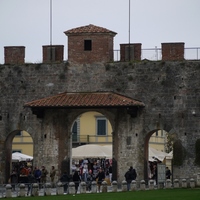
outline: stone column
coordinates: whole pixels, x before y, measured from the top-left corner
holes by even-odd
[[[186,179],[182,179],[182,188],[187,188],[187,183]]]
[[[174,181],[174,188],[179,188],[179,181],[180,180],[176,179]]]
[[[45,183],[45,190],[44,194],[47,195],[51,195],[51,183]]]
[[[69,194],[75,194],[75,183],[74,182],[70,182],[69,185]]]
[[[6,198],[11,197],[12,197],[12,186],[9,184],[7,184],[6,187],[6,191],[5,196]]]
[[[112,192],[117,192],[117,186],[118,188],[117,184],[117,181],[113,181],[112,184]]]
[[[123,180],[125,181],[122,181],[122,189],[123,193],[125,191],[127,191],[127,181]]]
[[[191,188],[195,188],[195,181],[192,177],[190,180],[190,186]]]
[[[144,180],[141,180],[140,185],[140,190],[145,190],[146,189],[145,182]]]
[[[170,189],[172,186],[171,180],[169,179],[167,179],[166,182],[166,189]]]
[[[92,181],[91,188],[91,193],[97,193],[97,185],[96,181]]]
[[[137,183],[134,179],[131,183],[131,184],[130,188],[132,192],[133,191],[137,190]]]
[[[58,182],[57,185],[57,194],[59,195],[63,195],[64,194],[64,190],[63,185],[61,182]]]
[[[154,188],[154,180],[150,180],[149,183],[149,190],[153,190]]]
[[[25,195],[25,184],[20,184],[19,188],[20,187],[19,195],[20,197],[24,197]]]
[[[39,187],[38,183],[33,183],[32,188],[32,196],[39,196]]]
[[[107,183],[108,182],[104,181],[102,183],[102,193],[106,193],[107,191]]]
[[[163,189],[164,187],[164,182],[161,182],[157,184],[158,189]]]
[[[86,193],[86,183],[85,182],[81,182],[80,187],[80,193]]]

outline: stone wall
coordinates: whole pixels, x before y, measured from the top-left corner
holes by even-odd
[[[0,169],[5,177],[5,167],[9,165],[10,142],[15,130],[24,130],[30,133],[33,138],[34,144],[34,165],[46,165],[48,170],[52,164],[60,169],[62,160],[70,157],[71,138],[70,129],[74,119],[82,112],[87,111],[63,110],[55,111],[51,110],[45,111],[45,116],[42,120],[33,115],[30,109],[23,107],[24,103],[33,100],[64,92],[107,91],[114,91],[142,101],[146,105],[144,109],[139,110],[137,118],[131,118],[124,109],[100,111],[110,119],[114,131],[113,134],[114,157],[117,162],[117,174],[119,182],[123,180],[125,171],[132,165],[137,169],[139,179],[143,179],[147,167],[146,148],[147,138],[156,130],[163,129],[171,133],[175,133],[176,139],[180,139],[185,150],[186,155],[182,166],[174,166],[174,177],[179,178],[193,178],[199,172],[200,168],[194,164],[195,156],[195,149],[194,145],[196,141],[200,136],[200,61],[162,61],[152,62],[142,61],[137,63],[131,62],[127,63],[87,64],[78,65],[67,63],[53,64],[42,64],[0,65],[0,86],[1,90],[0,107]]]

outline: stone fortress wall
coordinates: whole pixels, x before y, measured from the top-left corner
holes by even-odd
[[[136,168],[140,180],[144,179],[147,164],[145,159],[148,138],[155,131],[161,129],[176,135],[175,140],[180,142],[182,148],[181,152],[184,151],[183,162],[180,166],[174,166],[174,178],[195,178],[200,170],[199,166],[195,164],[195,145],[200,136],[200,61],[190,61],[184,60],[184,46],[182,42],[176,44],[163,44],[163,60],[159,61],[152,61],[136,59],[132,61],[126,61],[122,52],[121,62],[109,62],[77,63],[69,61],[65,62],[62,57],[63,51],[63,45],[43,46],[43,63],[24,63],[25,47],[5,47],[5,64],[0,65],[0,86],[1,90],[0,107],[0,166],[5,182],[8,175],[5,169],[10,165],[11,155],[11,143],[16,131],[23,130],[27,131],[32,136],[34,144],[34,164],[38,166],[49,166],[54,165],[60,169],[64,153],[69,159],[71,151],[65,149],[65,145],[70,147],[70,127],[74,118],[83,111],[79,111],[68,110],[68,115],[64,109],[59,111],[51,110],[47,112],[44,121],[36,117],[29,108],[24,107],[24,103],[63,92],[82,92],[113,91],[141,101],[145,104],[145,108],[141,109],[136,118],[132,118],[123,111],[116,110],[116,111],[103,110],[102,114],[108,114],[113,121],[115,133],[113,133],[113,144],[118,149],[113,153],[117,161],[117,176],[120,183],[123,179],[124,173],[131,164]],[[68,130],[65,135],[61,131]],[[125,47],[122,44],[121,50]],[[137,56],[139,51],[137,46]],[[54,53],[52,58],[52,48]]]

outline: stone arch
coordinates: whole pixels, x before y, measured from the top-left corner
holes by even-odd
[[[148,161],[149,145],[149,140],[153,133],[160,130],[164,130],[168,133],[171,134],[175,134],[177,138],[177,134],[175,130],[176,129],[174,129],[169,125],[160,120],[161,121],[158,121],[154,123],[149,124],[145,129],[146,135],[144,139],[144,180],[148,180],[148,165],[149,159]]]
[[[114,115],[113,111],[116,112],[112,109],[96,108],[92,108],[88,109],[83,108],[81,109],[71,109],[67,111],[68,114],[66,118],[68,126],[67,124],[67,128],[66,135],[68,132],[70,139],[68,143],[69,148],[68,149],[68,155],[67,157],[67,155],[61,160],[59,161],[61,162],[60,165],[61,173],[60,171],[61,175],[64,170],[65,169],[69,169],[68,171],[70,171],[70,169],[69,168],[72,163],[72,159],[71,156],[70,156],[70,160],[68,156],[70,155],[71,155],[72,146],[72,128],[73,124],[77,117],[84,113],[93,111],[96,112],[100,113],[106,117],[109,121],[111,125],[112,129],[113,130],[115,126],[114,121],[115,113]],[[113,139],[112,140],[113,142]]]
[[[5,168],[4,168],[5,170],[3,174],[4,174],[4,182],[7,183],[10,175],[12,160],[12,146],[13,140],[17,133],[21,131],[23,131],[23,129],[17,129],[15,130],[14,130],[8,134],[4,143],[4,149],[5,153],[4,151],[5,159]],[[28,131],[27,133],[29,134],[33,141],[33,148],[34,146],[34,141],[32,136]],[[33,152],[34,154],[34,151]]]

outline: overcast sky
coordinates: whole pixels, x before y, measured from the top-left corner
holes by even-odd
[[[130,43],[142,43],[142,48],[148,48],[161,47],[161,43],[166,42],[184,42],[186,47],[200,47],[200,0],[130,0],[131,4],[130,9],[131,16],[130,17]],[[120,49],[119,43],[129,43],[129,0],[52,0],[53,7],[52,12],[53,23],[52,24],[52,45],[64,45],[64,59],[67,59],[67,37],[63,32],[72,28],[92,24],[106,28],[117,33],[114,39],[114,49]],[[25,46],[26,50],[25,62],[42,62],[42,45],[50,45],[50,0],[0,0],[0,63],[4,64],[4,46]]]

